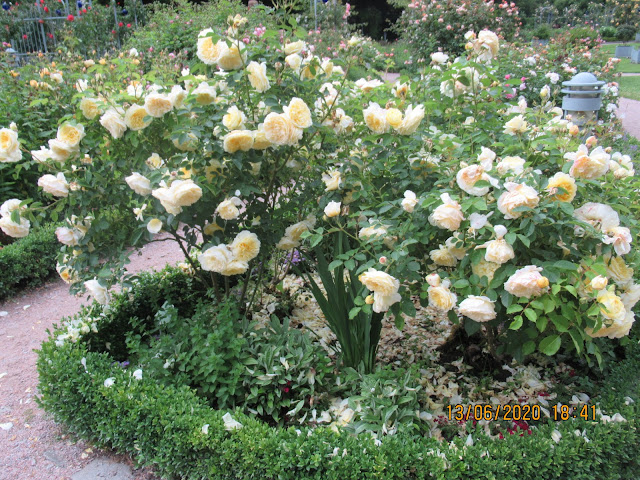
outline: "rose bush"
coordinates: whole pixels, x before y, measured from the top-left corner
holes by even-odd
[[[350,82],[345,77],[360,48],[355,37],[344,46],[345,61],[313,56],[295,26],[281,36],[267,30],[260,41],[243,41],[250,25],[240,16],[230,17],[224,37],[205,28],[196,39],[200,61],[175,84],[171,78],[141,77],[118,89],[93,77],[81,80],[82,94],[75,114],[65,116],[45,147],[35,152],[53,171],[40,183],[55,200],[52,209],[65,215],[67,226],[59,228],[58,237],[67,247],[59,268],[67,279],[83,279],[97,298],[107,301],[106,289],[122,277],[127,253],[102,246],[101,236],[111,225],[94,212],[105,204],[130,208],[137,224],[131,245],[171,238],[180,244],[191,272],[220,299],[235,294],[248,312],[261,284],[277,286],[289,268],[280,269],[282,252],[308,245],[324,279],[309,277],[325,315],[333,315],[336,330],[355,317],[364,329],[369,369],[373,363],[382,314],[390,311],[398,325],[418,307],[432,305],[462,324],[469,335],[482,331],[492,355],[523,358],[537,349],[551,356],[561,349],[594,356],[601,362],[610,344],[596,337],[622,338],[630,331],[639,289],[633,279],[638,256],[632,246],[637,227],[637,202],[620,203],[620,197],[637,198],[633,164],[623,153],[600,147],[595,136],[583,142],[578,129],[548,102],[511,104],[493,66],[500,61],[498,37],[489,30],[468,34],[469,58],[448,59],[441,55],[416,83],[405,78],[393,86],[366,79]],[[6,205],[6,232],[25,233],[39,206],[19,201]],[[590,282],[599,275],[611,280],[605,289],[594,289]]]

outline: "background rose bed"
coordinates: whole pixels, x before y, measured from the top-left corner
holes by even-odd
[[[511,103],[515,82],[498,75],[499,38],[487,30],[468,36],[469,54],[456,60],[435,54],[431,66],[415,79],[404,78],[393,86],[367,79],[351,82],[346,77],[363,47],[357,36],[344,45],[341,56],[332,60],[311,56],[294,21],[282,37],[274,30],[259,30],[238,15],[230,18],[226,31],[201,31],[198,40],[198,62],[189,71],[171,67],[128,79],[124,72],[141,62],[135,51],[117,58],[76,62],[75,93],[69,89],[75,109],[64,115],[58,128],[36,135],[32,163],[51,172],[37,177],[47,202],[5,201],[1,225],[6,234],[25,236],[42,208],[66,218],[56,235],[65,246],[58,272],[77,287],[83,283],[102,304],[110,300],[107,288],[121,278],[126,258],[121,246],[104,242],[112,223],[100,209],[106,203],[137,218],[131,245],[152,241],[163,230],[181,244],[195,297],[211,287],[209,304],[191,305],[185,311],[168,301],[141,317],[131,316],[115,342],[99,320],[110,311],[97,308],[63,326],[48,349],[65,349],[85,340],[119,361],[136,358],[135,378],[148,374],[178,386],[187,379],[216,407],[239,407],[273,423],[317,422],[313,401],[326,407],[336,383],[335,366],[353,386],[351,403],[334,406],[333,414],[357,431],[370,431],[379,438],[404,427],[428,430],[416,414],[419,371],[374,373],[377,347],[386,311],[398,326],[424,308],[459,325],[464,347],[486,346],[488,362],[522,361],[536,352],[595,362],[606,369],[618,346],[630,332],[639,290],[633,281],[637,257],[630,244],[637,231],[637,203],[621,204],[619,198],[634,198],[637,185],[631,159],[606,147],[616,124],[603,124],[584,144],[581,132],[554,109],[553,75],[538,98]],[[331,358],[307,337],[268,319],[280,305],[286,315],[292,271],[304,278],[317,303],[304,302],[323,313],[339,345],[340,356]],[[4,159],[23,165],[18,139],[23,140],[24,124],[2,130]],[[110,389],[116,381],[109,375],[94,386]],[[52,84],[42,80],[33,87],[56,93]],[[337,347],[328,334],[320,337],[320,345]],[[401,398],[393,389],[401,377],[405,391]],[[220,367],[231,358],[236,363],[232,373]],[[304,264],[293,260],[296,248],[302,252]],[[249,349],[253,362],[239,355]],[[246,323],[251,316],[263,329]]]

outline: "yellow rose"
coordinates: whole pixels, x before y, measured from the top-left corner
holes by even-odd
[[[611,291],[603,290],[598,293],[597,297],[597,301],[601,306],[600,311],[604,318],[615,321],[620,321],[624,319],[626,312],[624,305],[621,298]]]
[[[268,114],[264,121],[264,130],[266,138],[268,141],[276,145],[291,145],[296,144],[302,135],[302,131],[295,126],[289,116],[285,114],[278,114],[273,112]]]
[[[18,140],[18,134],[13,129],[3,128],[0,131],[0,162],[18,162],[22,157],[22,153],[20,149],[20,144]]]
[[[202,189],[191,180],[176,180],[171,185],[171,190],[176,204],[181,207],[189,206],[197,202],[202,197]]]
[[[156,153],[152,153],[152,155],[148,158],[147,159],[145,163],[152,169],[156,169],[159,168],[164,165],[164,160]]]
[[[267,138],[264,129],[264,125],[260,124],[257,131],[253,132],[254,134],[254,140],[253,149],[258,150],[263,150],[271,146],[271,142]]]
[[[429,222],[434,226],[452,231],[454,231],[458,229],[464,217],[459,203],[454,201],[450,196],[451,195],[445,193],[441,195],[442,205],[438,206],[428,218]]]
[[[30,222],[26,219],[20,217],[20,223],[13,222],[10,216],[0,218],[0,229],[7,235],[13,238],[21,238],[25,237],[29,234]]]
[[[242,68],[246,59],[246,54],[243,42],[234,43],[229,47],[224,40],[218,41],[220,52],[217,63],[220,68],[227,71],[232,70],[236,70]]]
[[[442,311],[448,311],[452,309],[456,304],[457,300],[457,296],[453,293],[445,286],[430,286],[428,289],[428,295],[429,305],[430,305]]]
[[[253,61],[248,64],[246,69],[248,73],[248,77],[251,84],[253,88],[255,88],[257,92],[262,93],[266,91],[270,88],[270,83],[266,74],[266,62],[260,63]]]
[[[302,62],[302,58],[297,54],[292,54],[285,57],[285,62],[288,67],[295,71],[298,71],[300,67]]]
[[[94,118],[100,114],[100,109],[95,99],[89,98],[83,98],[80,102],[80,108],[85,118],[90,119]]]
[[[161,230],[163,225],[162,221],[156,218],[154,218],[149,221],[147,225],[147,229],[150,233],[155,234],[159,233]]]
[[[253,132],[246,130],[235,130],[226,134],[223,140],[223,147],[226,152],[230,153],[234,153],[239,150],[244,151],[250,150],[254,144]]]
[[[238,109],[237,106],[231,106],[227,111],[222,120],[224,126],[229,130],[236,130],[244,128],[244,123],[246,120],[245,114]]]
[[[126,112],[124,121],[127,127],[132,130],[135,131],[141,130],[147,127],[151,122],[151,120],[145,121],[145,118],[150,116],[148,112],[145,107],[138,105],[134,104]]]
[[[504,184],[507,191],[502,193],[498,200],[498,208],[500,212],[504,214],[506,219],[513,219],[521,216],[523,212],[513,212],[514,209],[521,206],[526,206],[534,209],[539,204],[539,198],[536,190],[523,183],[519,184],[508,182]]]
[[[196,98],[196,102],[201,105],[208,105],[212,103],[216,100],[216,92],[213,86],[209,86],[207,82],[201,82],[198,86],[192,93]]]
[[[414,108],[410,104],[406,109],[404,117],[401,123],[397,126],[392,125],[400,135],[412,135],[417,129],[425,115],[424,108],[422,105],[420,105]]]
[[[558,172],[550,179],[546,188],[553,197],[553,199],[563,202],[571,202],[575,197],[577,191],[577,187],[574,178],[562,172]],[[559,188],[565,189],[565,193],[558,193]]]
[[[38,186],[42,188],[46,192],[56,197],[67,197],[69,192],[69,185],[63,173],[59,172],[56,176],[49,174],[47,174],[39,178],[38,182]]]
[[[332,170],[323,174],[322,178],[326,186],[325,191],[333,191],[339,189],[342,181],[341,178],[341,173],[337,170]]]
[[[402,123],[403,119],[403,115],[401,111],[395,108],[391,108],[386,110],[386,121],[395,129],[399,127]]]
[[[220,53],[220,42],[213,44],[213,38],[206,35],[213,32],[211,28],[200,31],[197,46],[197,55],[200,60],[207,65],[213,65],[217,63]]]
[[[482,259],[476,264],[472,264],[472,273],[480,277],[486,276],[489,282],[491,282],[496,271],[500,268],[500,264],[488,261]]]
[[[231,199],[226,199],[217,206],[216,211],[220,217],[227,221],[236,219],[240,213],[238,206],[242,205],[241,201],[236,197],[232,197]]]
[[[201,265],[203,270],[208,271],[213,271],[218,273],[222,273],[233,259],[233,255],[230,250],[226,245],[218,245],[208,249],[199,255],[198,260]]]
[[[258,238],[255,234],[245,230],[242,230],[235,238],[229,246],[236,260],[247,262],[251,260],[257,256],[259,252],[261,244]]]
[[[114,139],[118,139],[122,137],[127,128],[126,124],[123,117],[114,109],[109,109],[100,119],[100,123],[107,129]]]
[[[137,172],[133,172],[130,176],[126,177],[125,180],[128,186],[137,194],[145,196],[151,194],[152,190],[150,182],[147,178]]]
[[[173,144],[177,148],[182,151],[195,151],[199,142],[198,138],[195,134],[190,132],[186,136],[186,138],[182,139],[180,137],[173,140]]]
[[[311,113],[309,108],[302,99],[295,97],[291,99],[288,107],[284,107],[284,113],[288,115],[294,126],[300,129],[309,128],[312,124]]]
[[[145,102],[144,107],[147,111],[150,116],[157,118],[161,117],[173,109],[173,104],[170,97],[165,94],[155,93],[151,93],[145,98]]]
[[[70,158],[78,153],[78,146],[72,146],[66,143],[61,141],[56,138],[48,141],[49,146],[51,154],[51,158],[56,161],[63,162]]]
[[[499,48],[499,40],[497,36],[494,32],[488,30],[484,30],[479,33],[477,38],[473,44],[473,49],[478,55],[478,61],[489,61],[497,55]]]
[[[506,123],[504,127],[504,133],[512,136],[523,133],[528,129],[528,125],[523,116],[522,115],[518,115]]]
[[[389,126],[386,116],[386,111],[380,107],[377,103],[370,103],[368,108],[363,111],[364,119],[366,124],[368,128],[374,132],[379,134],[384,133],[388,130]]]
[[[304,41],[300,40],[299,41],[287,43],[284,49],[285,55],[299,54],[305,47],[306,45]]]
[[[390,296],[397,292],[399,287],[399,281],[392,276],[384,272],[371,268],[369,268],[365,273],[361,274],[358,278],[361,283],[368,289],[376,293],[378,293],[384,296]]]
[[[79,125],[64,124],[58,128],[57,137],[59,141],[63,142],[72,147],[77,147],[82,139],[85,135],[84,128],[82,125],[78,124]]]
[[[628,284],[632,281],[633,277],[633,269],[627,266],[624,261],[623,258],[618,256],[619,257],[611,257],[607,266],[607,272],[613,279],[618,285],[623,286]]]
[[[439,249],[430,251],[429,255],[431,259],[436,265],[448,267],[455,267],[457,263],[457,259],[446,246],[441,245]]]
[[[537,267],[533,265],[529,265],[516,271],[507,281],[504,285],[505,290],[516,297],[522,297],[529,298],[541,295],[547,291],[549,283],[547,278],[542,276],[539,272],[542,271],[542,267]]]

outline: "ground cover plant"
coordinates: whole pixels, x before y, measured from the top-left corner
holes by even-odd
[[[546,449],[566,435],[545,419],[557,417],[558,402],[570,400],[580,408],[588,402],[570,381],[566,400],[555,384],[576,368],[582,373],[608,369],[627,355],[640,289],[636,284],[637,186],[633,161],[626,152],[612,149],[616,123],[578,125],[558,111],[551,73],[536,62],[529,66],[543,82],[535,96],[516,98],[526,80],[506,78],[498,69],[504,54],[498,35],[488,30],[468,32],[464,56],[436,54],[415,80],[405,76],[392,85],[370,78],[348,79],[365,46],[357,35],[345,42],[336,58],[318,57],[304,41],[307,35],[293,19],[277,30],[263,30],[238,14],[226,18],[226,30],[203,29],[195,39],[198,62],[165,76],[149,73],[132,79],[118,73],[119,65],[90,65],[80,78],[75,106],[32,152],[50,170],[36,181],[64,223],[55,233],[64,246],[58,272],[77,289],[86,288],[98,302],[57,329],[42,351],[43,403],[83,434],[93,429],[101,440],[129,451],[138,450],[171,473],[225,477],[216,466],[196,462],[193,448],[207,450],[210,431],[223,440],[221,425],[241,436],[270,431],[268,425],[291,426],[263,437],[279,445],[281,434],[303,443],[319,424],[329,424],[341,443],[329,451],[337,466],[361,441],[367,450],[383,445],[408,446],[413,436],[426,437],[388,478],[403,475],[426,455],[433,456],[432,470],[451,466],[431,440],[443,439],[471,452],[477,434],[493,439],[543,432]],[[152,241],[176,241],[185,255],[182,272],[140,280],[125,275],[126,245],[105,242],[113,222],[98,209],[105,204],[128,212],[134,231],[127,243],[136,247]],[[166,446],[137,423],[122,422],[121,404],[141,408],[133,389],[154,399],[163,396],[146,383],[147,374],[155,386],[182,399],[177,410],[202,412],[177,429],[191,440],[176,443],[177,463],[167,463]],[[536,422],[493,423],[484,417],[457,423],[445,418],[445,409],[460,404],[521,403],[539,406]],[[634,443],[633,396],[595,411],[579,425],[581,447],[593,438],[588,422],[603,423]],[[44,206],[31,200],[9,199],[1,207],[0,229],[15,237],[27,236]],[[20,127],[1,129],[4,162],[20,164]],[[96,423],[65,408],[77,387],[87,408],[112,409]],[[625,456],[605,465],[556,468],[557,473],[596,467],[622,476],[633,461]],[[363,454],[355,460],[354,473],[391,465]],[[416,333],[413,343],[394,349],[392,340],[403,331]],[[121,281],[125,292],[115,296],[109,289]],[[554,369],[551,378],[541,373],[543,365]],[[72,361],[67,378],[57,372]],[[314,463],[300,468],[323,474]],[[497,376],[478,380],[483,371]]]

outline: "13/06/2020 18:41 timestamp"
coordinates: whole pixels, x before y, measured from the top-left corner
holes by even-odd
[[[552,414],[554,421],[566,421],[570,419],[576,419],[581,418],[588,421],[596,421],[596,405],[586,405],[571,407],[567,405],[557,404],[552,407]]]

